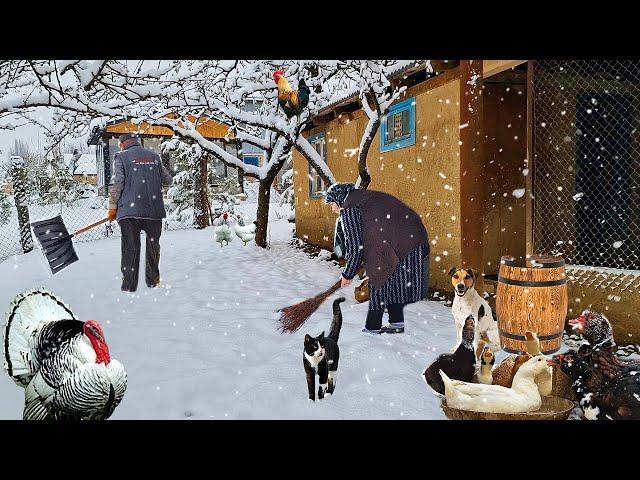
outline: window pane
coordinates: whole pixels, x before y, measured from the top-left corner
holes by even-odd
[[[409,110],[407,109],[402,112],[402,135],[403,137],[410,134],[409,129]]]
[[[387,119],[386,143],[391,143],[393,140],[393,127],[394,117],[393,115],[389,115],[388,114]]]
[[[399,114],[394,115],[394,140],[402,136],[403,130],[403,126],[402,122],[403,118],[402,113],[397,113]]]

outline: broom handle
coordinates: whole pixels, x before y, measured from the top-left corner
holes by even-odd
[[[339,289],[341,284],[341,280],[339,280],[327,290],[327,293],[330,295]]]
[[[81,228],[78,230],[74,232],[73,236],[76,236],[81,234],[96,227],[109,221],[109,217],[106,217],[96,222]]]

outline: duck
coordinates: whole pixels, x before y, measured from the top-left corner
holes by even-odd
[[[458,346],[454,353],[445,353],[438,356],[435,361],[424,370],[422,374],[427,384],[437,393],[441,395],[445,395],[445,386],[439,373],[442,370],[453,379],[468,382],[472,380],[476,370],[476,358],[473,343],[475,335],[475,320],[473,315],[469,315],[465,321],[462,332],[462,341]]]
[[[522,413],[535,411],[539,409],[542,403],[540,392],[533,378],[548,369],[550,359],[543,355],[538,355],[531,358],[520,367],[513,380],[512,388],[508,388],[498,385],[475,384],[451,379],[441,369],[440,374],[444,382],[446,403],[448,407],[471,411],[493,413]]]
[[[504,359],[493,371],[493,384],[503,386],[509,388],[512,386],[513,379],[519,368],[531,358],[542,354],[538,335],[534,331],[527,330],[525,333],[525,352],[518,355],[511,355]],[[536,377],[535,381],[539,388],[541,395],[546,396],[551,394],[553,383],[553,367],[549,366],[548,370]]]
[[[493,381],[492,369],[495,363],[495,357],[492,350],[485,346],[480,357],[480,365],[476,373],[473,378],[473,383],[479,383],[484,384],[491,385]]]

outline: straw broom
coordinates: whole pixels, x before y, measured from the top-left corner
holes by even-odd
[[[281,333],[287,332],[292,333],[298,330],[302,325],[320,306],[327,298],[340,288],[341,280],[338,280],[335,284],[325,291],[311,298],[290,306],[277,310],[281,313],[279,321],[281,322],[279,329]]]

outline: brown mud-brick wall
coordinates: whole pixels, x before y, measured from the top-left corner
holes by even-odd
[[[367,160],[372,179],[369,189],[383,191],[395,195],[420,214],[431,239],[430,273],[430,289],[451,290],[451,284],[447,272],[451,266],[460,263],[460,204],[459,183],[460,171],[459,146],[460,116],[458,71],[452,70],[408,89],[399,101],[415,96],[416,106],[416,140],[415,145],[380,154],[378,131],[369,151]],[[307,132],[310,136],[324,131],[328,164],[338,182],[356,182],[358,177],[357,152],[367,119],[362,110],[344,114],[322,126]],[[294,167],[294,186],[296,194],[296,231],[298,238],[331,250],[336,217],[321,198],[309,198],[308,163],[296,150],[293,155]]]
[[[611,321],[615,340],[619,345],[640,344],[640,275],[623,272],[616,273],[584,269],[574,269],[567,267],[569,308],[568,313],[568,319],[577,317],[584,309],[592,309],[602,313]]]

